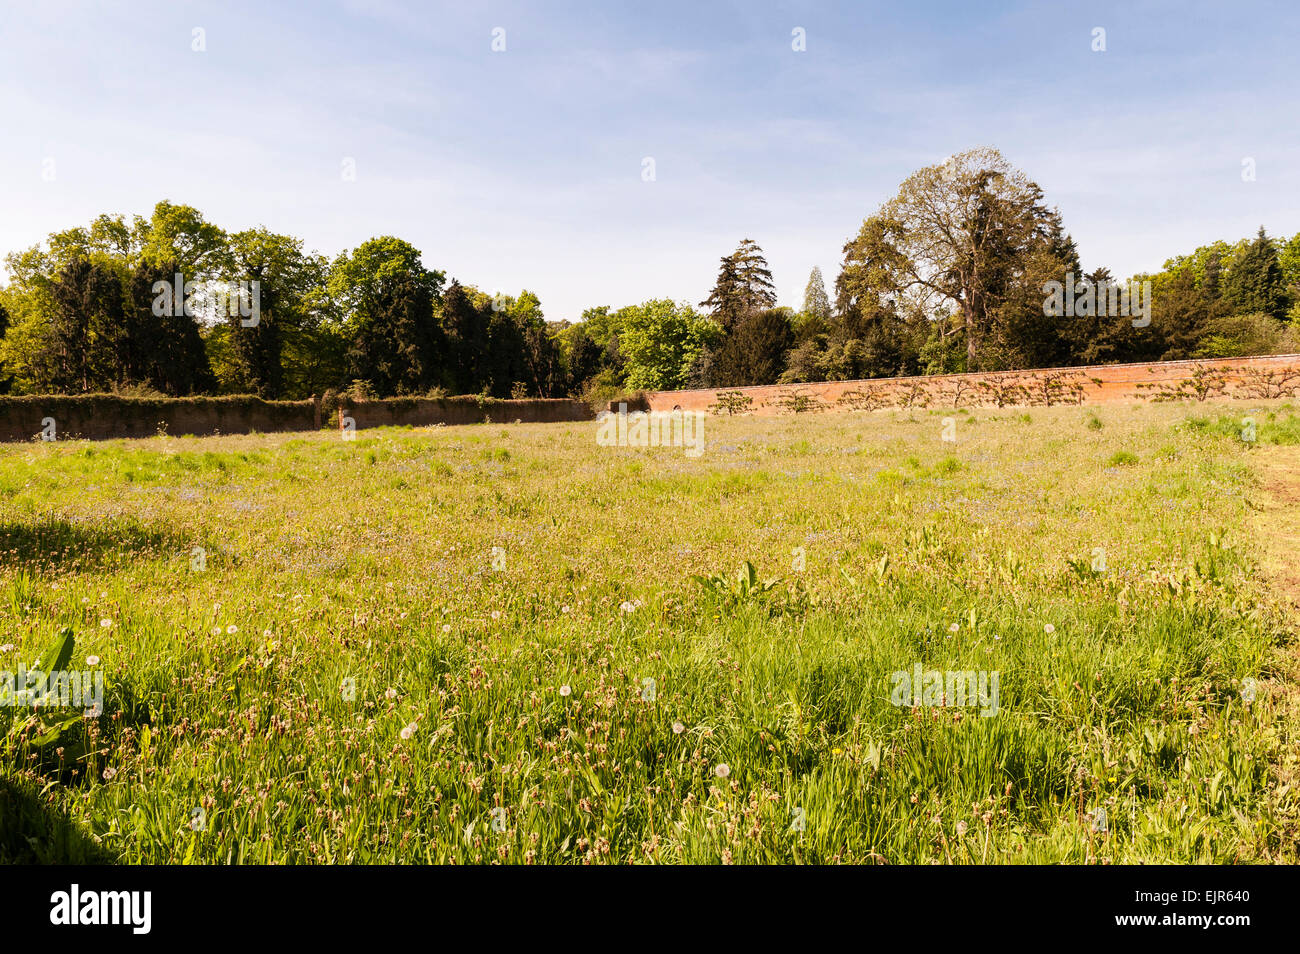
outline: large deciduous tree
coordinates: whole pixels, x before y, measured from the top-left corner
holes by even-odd
[[[984,346],[999,319],[999,309],[1018,298],[1027,305],[1026,287],[1057,268],[1030,267],[1036,258],[1052,255],[1054,247],[1061,245],[1058,214],[1043,204],[1042,190],[994,149],[980,148],[957,154],[942,163],[919,170],[902,183],[898,193],[864,222],[858,236],[846,244],[844,266],[836,285],[841,311],[864,308],[864,300],[887,305],[903,313],[931,313],[950,307],[965,334],[967,370],[980,370],[985,359],[999,361],[993,349],[986,355]],[[1033,293],[1041,309],[1042,290]]]

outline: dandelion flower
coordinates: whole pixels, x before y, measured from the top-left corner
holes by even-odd
[[[495,610],[491,613],[491,617],[494,621],[499,620],[500,616],[500,612]]]
[[[388,688],[385,693],[385,697],[390,700],[395,699],[398,694],[395,688]]]
[[[417,727],[417,723],[413,722],[404,727],[400,732],[400,737],[404,740],[408,740],[415,734]]]
[[[620,609],[622,613],[627,614],[634,612],[637,607],[632,601],[625,601],[620,604]]]
[[[567,614],[571,612],[570,606],[564,604],[561,608],[562,614]]]
[[[102,776],[105,781],[111,781],[117,773],[117,768],[110,766],[103,769]]]
[[[101,628],[107,629],[113,627],[113,620],[106,618],[100,620],[100,624]]]
[[[684,731],[684,727],[683,723],[679,721],[675,721],[672,726],[672,730],[673,734],[678,735]]]
[[[451,631],[451,624],[444,624],[441,631],[445,634],[449,634]]]
[[[1044,627],[1044,633],[1051,634],[1055,632],[1055,628],[1053,624],[1047,623]]]
[[[560,686],[559,693],[562,697],[566,697],[570,695],[572,690],[568,684]]]
[[[953,633],[957,633],[959,631],[960,627],[958,623],[954,622],[948,628],[949,632]]]
[[[100,663],[100,658],[96,655],[91,655],[86,658],[87,665],[92,666],[96,666]]]
[[[967,832],[968,828],[967,822],[963,820],[957,823],[956,830],[958,837],[964,837]]]
[[[227,634],[232,635],[236,634],[238,631],[238,626],[232,624],[227,627],[226,632]]]
[[[729,777],[731,771],[729,765],[725,763],[721,763],[716,766],[715,771],[716,776],[720,778],[725,779]]]
[[[0,653],[12,651],[16,647],[11,643],[7,643],[0,647]]]

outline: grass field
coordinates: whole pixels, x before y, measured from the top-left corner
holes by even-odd
[[[9,445],[0,449],[0,670],[31,663],[69,626],[77,669],[93,655],[106,680],[103,716],[74,722],[45,746],[35,740],[48,725],[21,707],[0,708],[0,860],[114,860],[124,862],[803,862],[972,863],[1297,862],[1294,686],[1280,677],[1296,625],[1259,568],[1268,540],[1251,529],[1260,491],[1254,461],[1300,440],[1300,413],[1279,401],[1242,404],[816,414],[707,420],[706,449],[597,447],[595,423],[366,430],[347,442],[334,433]],[[998,675],[997,705],[954,705],[950,695],[897,706],[897,676],[917,669]],[[1244,415],[1257,421],[1256,442],[1240,439]],[[941,440],[943,416],[955,417],[955,442]]]

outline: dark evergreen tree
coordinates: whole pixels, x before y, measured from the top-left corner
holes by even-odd
[[[753,240],[746,238],[732,254],[722,258],[718,279],[708,298],[701,303],[723,330],[724,335],[731,333],[745,318],[775,305],[776,297],[771,274],[761,249]]]
[[[786,356],[794,343],[794,335],[789,318],[782,309],[765,309],[743,319],[733,332],[713,354],[708,373],[711,387],[735,387],[776,383],[785,367]]]
[[[490,304],[484,305],[475,302],[464,287],[454,279],[440,299],[440,324],[447,351],[447,360],[443,386],[453,393],[462,394],[478,393],[490,380],[482,365],[488,350],[489,333],[493,312]]]
[[[1276,247],[1261,225],[1256,238],[1234,262],[1225,281],[1224,296],[1236,313],[1262,313],[1282,322],[1285,318],[1289,302]]]
[[[126,364],[131,380],[173,396],[208,393],[215,389],[216,383],[198,325],[194,318],[174,313],[174,297],[153,291],[157,282],[164,282],[171,287],[177,268],[176,262],[153,263],[146,260],[138,264],[131,276],[127,317],[131,346],[127,353]]]
[[[382,280],[361,302],[359,308],[360,319],[348,353],[349,372],[353,379],[366,381],[375,393],[382,396],[422,393],[440,379],[442,347],[441,333],[435,321],[429,285],[408,274],[400,273]]]
[[[79,256],[65,266],[51,286],[55,306],[52,323],[53,340],[57,351],[57,387],[75,392],[107,391],[126,382],[123,354],[129,341],[125,324],[124,293],[117,273],[106,265]]]

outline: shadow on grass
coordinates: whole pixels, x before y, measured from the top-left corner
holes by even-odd
[[[37,790],[29,783],[0,777],[0,864],[113,864],[119,860],[109,851],[94,841],[86,831],[72,821],[68,816],[39,797]]]
[[[169,531],[130,520],[122,520],[106,523],[75,523],[64,520],[44,519],[33,522],[0,521],[0,566],[34,565],[67,568],[89,568],[140,558],[187,551],[191,544]]]

